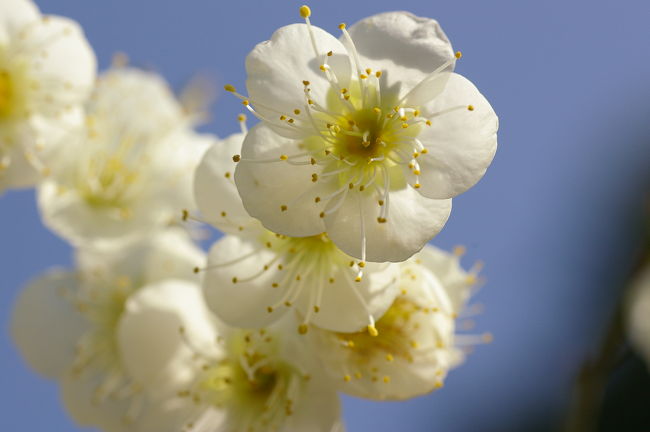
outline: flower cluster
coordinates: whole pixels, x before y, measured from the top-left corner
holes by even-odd
[[[452,198],[474,185],[484,174],[496,151],[497,118],[487,101],[469,81],[452,71],[459,57],[436,21],[402,12],[377,14],[343,30],[340,40],[311,24],[309,7],[299,8],[305,23],[284,26],[254,48],[246,60],[248,97],[225,85],[260,122],[248,130],[244,114],[239,116],[242,132],[223,139],[197,133],[200,101],[179,101],[159,75],[127,66],[122,58],[95,80],[95,58],[77,25],[63,18],[42,17],[30,0],[7,0],[0,19],[0,182],[4,187],[35,186],[44,224],[76,248],[75,269],[52,269],[25,287],[15,306],[11,332],[28,365],[60,384],[63,404],[77,423],[111,432],[343,432],[338,393],[379,400],[407,399],[436,390],[473,345],[489,341],[490,335],[460,334],[456,322],[479,283],[478,265],[467,271],[460,264],[462,248],[449,253],[427,244],[449,218]],[[224,233],[205,254],[195,243],[195,222],[211,225]]]

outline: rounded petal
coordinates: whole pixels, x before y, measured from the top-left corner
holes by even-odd
[[[234,173],[237,165],[233,160],[233,155],[241,153],[241,148],[244,138],[244,134],[234,134],[222,141],[215,142],[204,155],[196,170],[194,180],[194,196],[199,209],[204,219],[224,232],[236,233],[258,223],[245,211],[234,181]]]
[[[278,136],[270,127],[262,123],[257,125],[249,131],[242,147],[242,159],[235,170],[235,181],[245,209],[252,216],[260,220],[265,227],[274,232],[294,237],[301,237],[315,235],[324,231],[323,219],[318,216],[325,206],[325,201],[315,202],[317,197],[327,196],[330,192],[330,183],[324,184],[312,182],[312,174],[319,172],[319,168],[311,165],[288,165],[288,162],[279,160],[282,155],[289,156],[304,152],[299,147],[299,141]],[[257,162],[257,160],[267,160],[270,162]]]
[[[429,115],[455,107],[457,108],[432,118],[430,127],[425,127],[419,137],[428,152],[417,159],[420,166],[420,193],[428,198],[444,199],[453,197],[467,190],[482,178],[495,155],[497,143],[498,118],[489,103],[470,81],[457,74],[451,74],[443,92],[426,107]],[[470,105],[472,110],[467,109]]]
[[[443,228],[451,212],[451,200],[435,200],[422,197],[415,189],[408,187],[398,190],[390,191],[389,200],[385,203],[389,208],[385,223],[378,223],[379,206],[373,195],[356,193],[349,194],[339,209],[325,217],[326,230],[330,238],[342,251],[356,258],[362,258],[362,240],[365,234],[366,248],[366,260],[378,262],[390,261],[395,262],[404,261],[417,252]],[[362,227],[362,217],[364,222]]]
[[[215,345],[216,336],[215,321],[205,304],[200,286],[186,281],[172,279],[143,287],[127,300],[125,311],[118,324],[117,331],[118,347],[123,365],[133,379],[156,398],[170,396],[192,381],[196,365],[194,361],[195,349],[208,349]]]
[[[356,272],[346,264],[336,272],[326,275],[323,281],[314,281],[312,285],[307,287],[310,291],[316,289],[316,285],[321,282],[325,285],[318,313],[311,314],[310,322],[318,327],[339,332],[353,332],[366,329],[370,322],[370,316],[374,320],[378,320],[390,306],[399,292],[399,266],[391,263],[384,264],[366,263],[363,276],[360,282],[355,282]],[[298,303],[298,307],[302,315],[306,315],[311,305],[309,301],[309,295],[302,295]],[[333,283],[328,282],[329,277],[333,279]]]
[[[31,68],[29,72],[32,82],[41,83],[43,88],[47,88],[48,92],[53,102],[41,106],[47,112],[52,110],[51,114],[56,114],[65,110],[67,104],[73,104],[85,101],[93,88],[96,77],[96,57],[81,28],[77,23],[67,18],[55,16],[48,16],[40,25],[31,27],[25,34],[28,42],[41,44],[41,49],[38,53],[37,67]]]
[[[248,76],[246,83],[251,101],[257,111],[269,119],[274,120],[282,114],[291,116],[295,109],[302,109],[306,103],[303,81],[309,81],[311,90],[309,97],[323,106],[327,106],[327,97],[331,87],[326,75],[320,68],[327,52],[332,51],[333,55],[326,58],[341,85],[345,88],[350,78],[350,62],[345,48],[336,38],[320,28],[312,26],[313,34],[319,53],[318,57],[314,52],[307,25],[303,24],[293,24],[279,29],[272,35],[271,40],[258,44],[246,58],[246,69]],[[277,130],[282,133],[283,128]]]
[[[40,13],[36,5],[30,0],[4,0],[0,6],[0,45],[6,45],[10,38],[14,37],[27,25],[40,19]]]
[[[129,244],[115,244],[98,246],[78,250],[76,257],[79,268],[87,274],[93,274],[102,277],[106,275],[123,275],[133,279],[137,279],[142,285],[173,278],[198,283],[200,278],[194,271],[196,267],[202,267],[205,263],[205,253],[193,243],[188,233],[180,228],[170,228]]]
[[[58,378],[71,367],[75,357],[75,351],[77,343],[83,334],[88,328],[88,324],[66,297],[66,291],[77,291],[78,281],[75,273],[53,270],[43,276],[31,282],[21,293],[14,308],[11,326],[12,336],[26,362],[39,373],[51,378]]]
[[[0,193],[9,188],[23,188],[33,186],[40,178],[41,174],[32,164],[26,156],[25,148],[20,145],[8,145],[8,152],[0,154],[0,164],[2,160],[8,160],[8,164],[4,167],[0,169]],[[27,138],[24,134],[17,138],[17,142],[28,142]],[[0,138],[0,146],[2,146],[2,138]],[[34,137],[30,133],[29,137]]]
[[[450,42],[437,21],[429,18],[418,17],[408,12],[386,12],[366,18],[352,25],[348,30],[359,54],[362,71],[369,67],[374,71],[382,71],[381,82],[382,93],[390,94],[396,101],[405,95],[426,77],[446,62],[453,60],[447,70],[452,70],[454,55]],[[345,38],[341,37],[350,51],[351,49]]]
[[[284,291],[272,287],[272,283],[279,282],[274,278],[275,272],[263,271],[264,265],[272,262],[277,256],[257,241],[237,236],[227,235],[214,244],[209,253],[207,269],[205,273],[203,285],[206,301],[211,310],[222,320],[229,325],[246,328],[263,327],[278,319],[286,309],[280,308],[271,313],[267,312],[267,307],[277,304],[282,297]]]

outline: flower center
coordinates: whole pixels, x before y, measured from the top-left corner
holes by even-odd
[[[306,379],[297,370],[276,357],[276,341],[263,330],[256,332],[238,333],[229,341],[226,358],[203,368],[203,373],[192,390],[179,393],[180,397],[191,397],[195,403],[203,403],[229,410],[229,426],[234,430],[244,430],[254,432],[274,430],[289,416],[293,414],[294,403],[300,395],[302,383]]]
[[[2,119],[10,117],[13,111],[14,105],[14,86],[10,75],[8,71],[0,68],[0,119]]]

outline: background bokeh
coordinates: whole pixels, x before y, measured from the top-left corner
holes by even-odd
[[[499,151],[486,176],[477,186],[454,201],[455,208],[449,223],[433,243],[446,249],[461,243],[467,247],[466,266],[479,259],[485,262],[486,283],[476,300],[485,305],[485,313],[477,319],[478,331],[490,330],[496,338],[491,345],[478,347],[463,366],[451,373],[444,390],[407,402],[375,403],[346,398],[343,404],[348,431],[462,432],[467,431],[546,431],[559,426],[571,394],[573,377],[587,355],[595,349],[621,288],[632,267],[640,235],[643,201],[650,190],[650,25],[650,4],[647,0],[612,2],[589,0],[532,2],[519,0],[461,1],[313,0],[313,23],[336,34],[339,21],[351,23],[368,15],[398,8],[438,19],[456,48],[464,52],[456,70],[476,83],[500,116]],[[198,71],[213,77],[218,84],[226,82],[244,88],[244,59],[248,51],[282,25],[299,21],[298,2],[258,0],[236,1],[198,0],[39,0],[43,12],[71,16],[83,25],[104,69],[116,51],[126,51],[134,64],[161,72],[177,90]],[[71,249],[41,226],[32,191],[8,192],[0,200],[0,431],[78,431],[59,405],[56,386],[27,370],[13,346],[7,328],[13,302],[22,284],[49,267],[71,265]],[[622,397],[633,393],[638,406],[650,402],[644,365],[637,361],[614,385],[607,401],[606,423],[614,426],[611,430],[650,430],[647,415],[635,413]],[[213,119],[204,129],[222,136],[235,132],[241,105],[232,97],[220,95],[213,108]],[[616,429],[627,418],[630,429]],[[638,393],[627,391],[628,382]]]

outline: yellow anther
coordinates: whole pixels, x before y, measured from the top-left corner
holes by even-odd
[[[309,105],[313,105],[314,103],[315,102],[311,99],[308,99],[307,101]]]
[[[343,94],[347,93],[348,89],[346,88],[342,88],[341,91],[342,95]]]
[[[373,71],[369,68],[368,67],[365,71],[369,76],[372,72]]]
[[[474,106],[472,105],[468,105],[467,108],[469,111],[473,111],[474,110]]]
[[[419,176],[421,173],[421,171],[419,170],[414,170],[413,173],[414,175]]]
[[[362,280],[362,276],[360,275],[355,278],[355,282],[361,282]]]
[[[244,100],[243,102],[242,100],[242,104],[245,106],[249,106],[250,104],[248,100]]]
[[[360,268],[364,268],[366,264],[364,261],[360,261],[358,264],[358,265]]]
[[[325,213],[323,212],[322,211],[319,215],[320,218],[324,218],[325,217]]]
[[[387,219],[386,218],[378,217],[377,219],[378,223],[386,223],[387,221]]]
[[[375,326],[373,325],[368,325],[367,328],[369,334],[374,337],[377,337],[379,333]]]
[[[416,189],[417,189],[421,188],[421,184],[417,183],[416,183],[412,186]]]
[[[279,117],[281,121],[287,120],[285,119],[288,118],[284,115],[282,115]]]
[[[458,59],[460,59],[462,57],[462,53],[461,51],[457,51],[455,54],[455,58]]]
[[[392,362],[394,361],[394,357],[390,353],[386,355],[386,361],[391,362]]]
[[[188,210],[184,209],[182,211],[182,220],[186,222],[189,217],[189,213]]]
[[[321,198],[317,196],[317,197],[314,198],[314,202],[317,203],[321,201]]]
[[[232,279],[232,283],[235,284],[236,284],[238,280],[237,277],[233,277]]]
[[[368,77],[369,76],[365,74],[361,74],[358,76],[362,79],[367,79]]]
[[[454,247],[453,251],[454,255],[458,256],[458,257],[462,256],[466,253],[466,249],[464,246],[460,245],[459,245],[455,247]]]
[[[302,18],[307,18],[311,16],[311,11],[310,7],[306,5],[302,5],[299,10],[300,14]]]
[[[377,71],[375,74],[376,77],[379,78],[382,76],[382,71]]]
[[[383,382],[385,383],[389,383],[390,381],[390,377],[388,376],[384,376],[383,378]]]
[[[382,111],[381,110],[379,107],[374,107],[373,110],[375,113],[380,114],[381,114]]]
[[[349,339],[346,343],[346,346],[349,348],[354,348],[355,346],[355,345],[354,341],[350,340]]]
[[[202,270],[198,267],[194,267],[193,271],[196,275],[197,274]]]
[[[418,152],[414,152],[413,154],[413,158],[417,158],[419,157],[419,153]]]
[[[274,282],[273,284],[272,282],[272,287],[275,288],[276,288],[280,285],[279,284]]]
[[[237,118],[239,122],[245,122],[247,119],[246,115],[242,114],[239,114]]]
[[[229,172],[227,172],[224,174],[225,178],[229,178],[231,177],[231,173]]]
[[[227,215],[228,214],[224,211],[223,211],[220,213],[222,217],[226,217]]]
[[[383,206],[384,204],[384,200],[380,200],[382,199],[378,200],[378,202],[379,206]]]
[[[310,85],[310,81],[304,80],[302,82],[304,86],[306,86]]]
[[[345,382],[350,382],[351,380],[351,376],[349,375],[345,375],[343,378]]]
[[[288,301],[285,301],[284,304],[286,307],[290,307],[292,306],[292,302]]]
[[[410,340],[410,344],[412,348],[417,349],[419,345],[418,345],[417,341],[412,340],[411,342]]]
[[[315,313],[319,313],[320,309],[321,308],[317,305],[315,305],[314,304],[313,309]]]
[[[313,156],[311,159],[310,157],[310,163],[311,165],[315,165],[317,162],[315,158],[314,160]]]
[[[283,161],[286,161],[288,158],[288,156],[283,154],[284,155],[280,155],[279,159]]]
[[[346,28],[346,24],[344,23],[340,23],[342,24],[339,24],[338,28],[342,30]]]
[[[308,331],[308,325],[307,325],[303,323],[298,326],[298,333],[302,335],[306,334]]]
[[[359,372],[355,372],[354,376],[355,376],[356,379],[360,379],[362,378],[362,374]]]
[[[293,124],[295,120],[292,118],[291,118],[287,120],[289,122],[287,123]]]
[[[409,127],[408,123],[402,123],[402,128],[407,128]]]
[[[280,208],[282,212],[283,210],[283,212],[287,210],[287,206],[285,205],[281,205]]]
[[[295,109],[294,112],[295,115],[298,115],[302,112],[298,109]]]
[[[272,306],[268,306],[267,308],[267,312],[270,313],[272,313],[274,309],[273,308]]]
[[[424,148],[419,152],[422,154],[426,154],[428,153],[428,149]]]
[[[327,56],[332,56],[333,55],[333,51],[329,51],[327,54]]]
[[[315,173],[313,173],[311,177],[312,177],[312,182],[316,182],[318,179],[318,175]]]
[[[354,184],[353,183],[349,183],[348,187],[350,188],[348,189],[353,189],[354,188]]]
[[[228,84],[224,85],[224,90],[232,93],[236,92],[236,88],[232,85],[231,84]]]
[[[326,71],[328,69],[324,66],[326,65],[322,65],[318,68],[322,71]]]
[[[443,387],[444,385],[445,384],[441,381],[436,381],[434,385],[434,388],[438,389]]]
[[[235,155],[233,155],[232,158],[233,162],[237,163],[238,162],[241,160],[241,156],[237,154]]]
[[[430,120],[428,120],[424,123],[428,126],[432,126],[430,125],[432,124]]]

